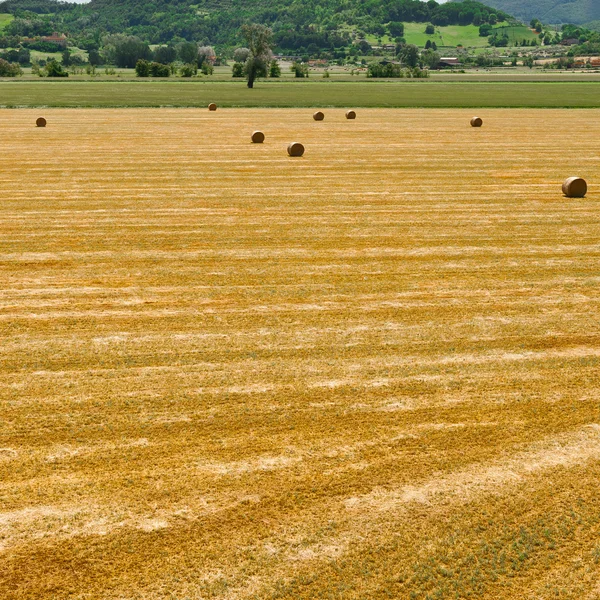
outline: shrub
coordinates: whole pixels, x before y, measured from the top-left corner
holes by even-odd
[[[402,78],[406,75],[399,64],[389,63],[376,63],[374,62],[369,64],[367,71],[367,78]]]
[[[60,78],[69,76],[68,72],[64,71],[62,66],[54,58],[46,63],[45,69],[48,77],[53,77]]]
[[[201,70],[204,75],[212,75],[214,71],[214,67],[211,63],[207,61],[203,61],[201,66]]]
[[[296,78],[303,78],[308,77],[308,66],[302,63],[295,61],[290,67],[290,69],[294,74]]]
[[[149,77],[150,73],[150,63],[143,59],[137,61],[135,68],[136,76],[139,77]]]
[[[4,59],[0,59],[0,77],[16,77],[22,75],[22,71],[19,65],[10,63]]]
[[[169,65],[165,65],[157,62],[151,62],[149,68],[150,76],[155,77],[169,77],[171,73],[171,69],[170,69]]]
[[[232,70],[232,77],[236,78],[240,78],[244,77],[244,64],[243,64],[239,62],[235,62],[233,65]]]
[[[435,32],[435,30],[434,25],[430,24],[426,25],[425,34],[429,35],[433,35]]]
[[[281,70],[279,65],[277,61],[273,60],[270,64],[269,73],[269,77],[275,78],[279,78],[281,75]]]
[[[192,77],[196,75],[197,73],[197,65],[195,64],[186,64],[181,67],[180,71],[180,75],[183,77]]]
[[[405,28],[403,23],[399,22],[390,22],[388,25],[388,29],[391,37],[400,37],[404,36],[404,32]]]

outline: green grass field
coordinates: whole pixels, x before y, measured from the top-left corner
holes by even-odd
[[[434,34],[430,35],[424,34],[426,24],[422,23],[405,23],[405,38],[407,43],[414,44],[421,47],[425,46],[427,41],[435,42],[438,47],[455,47],[459,45],[466,47],[474,47],[479,48],[488,47],[488,37],[479,37],[479,27],[473,25],[463,26],[454,26],[436,27]],[[526,39],[528,40],[535,39],[536,35],[531,30],[525,26],[508,26],[505,24],[499,24],[494,30],[500,33],[507,33],[511,41]]]
[[[512,45],[515,41],[519,41],[523,39],[530,41],[538,38],[537,34],[526,26],[506,26],[494,29],[497,33],[501,34],[505,33],[509,38]]]
[[[165,81],[94,82],[86,81],[41,81],[5,81],[0,83],[0,107],[163,107],[203,107],[214,101],[221,107],[359,107],[382,107],[399,108],[406,107],[443,108],[463,107],[600,108],[600,83],[481,83],[447,82],[420,80],[343,82],[313,81],[279,83],[261,82],[251,91],[242,82],[228,83]]]
[[[0,13],[0,31],[3,31],[6,26],[15,18],[12,14]]]
[[[437,46],[450,46],[455,47],[460,44],[466,47],[484,47],[488,45],[487,37],[479,37],[479,28],[473,25],[465,26],[448,26],[435,28],[435,34],[429,35],[425,34],[426,23],[405,23],[405,38],[407,43],[423,47],[428,40],[437,44]]]

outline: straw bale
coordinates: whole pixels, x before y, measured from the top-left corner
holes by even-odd
[[[563,183],[562,188],[564,195],[570,198],[581,198],[585,196],[587,192],[587,184],[585,180],[581,178],[577,177],[570,177]]]
[[[301,143],[297,142],[293,142],[289,144],[287,149],[289,156],[295,157],[299,157],[303,156],[305,150],[303,145]]]

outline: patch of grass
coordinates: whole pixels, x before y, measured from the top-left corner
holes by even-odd
[[[438,47],[454,48],[459,45],[466,47],[477,48],[489,47],[488,38],[479,36],[479,27],[474,25],[462,26],[436,26],[434,35],[425,34],[426,23],[405,23],[405,38],[407,42],[421,47],[425,46],[427,41],[435,42]],[[536,38],[536,34],[525,26],[510,26],[505,23],[500,23],[494,27],[494,31],[500,34],[505,33],[509,36],[512,45],[517,41],[524,39],[531,40]]]
[[[12,14],[0,13],[0,32],[1,32],[14,20],[14,16]]]
[[[324,81],[260,83],[251,91],[242,83],[214,83],[171,81],[163,82],[141,81],[128,82],[44,81],[6,81],[0,83],[0,101],[2,106],[41,107],[204,107],[214,101],[221,107],[347,107],[388,107],[392,108],[411,107],[524,107],[555,108],[562,107],[585,108],[600,107],[600,83],[483,83],[420,81],[403,80],[397,81],[363,81],[359,83],[328,82]]]
[[[488,46],[488,42],[487,37],[479,37],[479,27],[473,25],[463,26],[436,26],[434,34],[429,35],[425,34],[426,23],[405,23],[405,38],[408,43],[423,47],[428,40],[436,43],[438,47],[446,46],[451,47],[455,47],[460,44],[466,47],[483,47]]]

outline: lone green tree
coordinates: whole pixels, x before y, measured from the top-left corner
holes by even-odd
[[[245,69],[248,88],[253,88],[256,77],[261,76],[266,76],[271,61],[272,35],[271,29],[261,24],[242,25],[242,33],[246,40],[249,53],[246,60]]]

